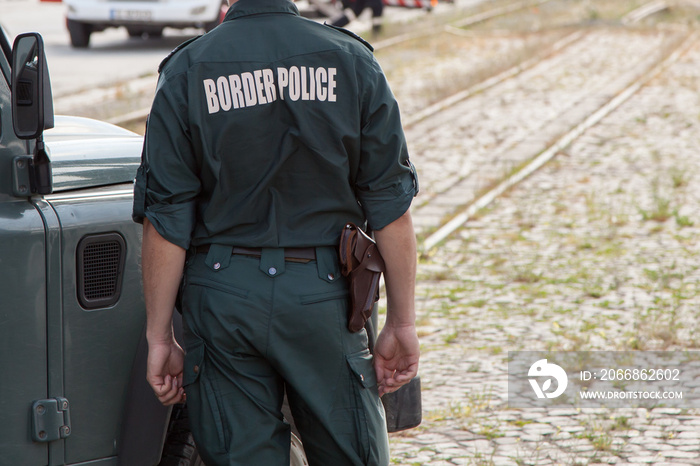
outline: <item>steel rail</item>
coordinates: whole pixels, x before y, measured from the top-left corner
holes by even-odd
[[[664,0],[654,0],[641,6],[625,15],[621,20],[624,25],[628,25],[636,23],[649,16],[668,9],[669,7],[668,3]]]

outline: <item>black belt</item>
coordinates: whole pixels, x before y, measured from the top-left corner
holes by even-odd
[[[295,262],[307,263],[316,259],[316,255],[315,248],[309,247],[304,248],[284,248],[284,256],[286,261]],[[232,247],[232,255],[243,255],[255,257],[261,257],[262,253],[262,248],[238,247]],[[196,253],[206,253],[210,250],[210,245],[202,245],[196,247]]]

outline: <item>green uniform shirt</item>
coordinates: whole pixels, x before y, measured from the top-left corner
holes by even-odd
[[[336,245],[345,222],[368,223],[372,229],[381,229],[405,213],[418,190],[414,167],[409,162],[398,106],[369,47],[344,32],[300,17],[297,8],[289,0],[240,0],[229,10],[222,25],[184,47],[164,63],[149,119],[141,165],[135,183],[134,218],[139,222],[146,216],[165,239],[184,248],[213,243],[249,247],[299,247]]]

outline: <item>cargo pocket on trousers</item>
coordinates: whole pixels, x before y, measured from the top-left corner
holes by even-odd
[[[224,424],[220,409],[220,400],[212,386],[211,381],[206,373],[206,347],[203,341],[198,341],[189,348],[185,355],[183,375],[183,386],[186,390],[188,404],[191,408],[190,413],[191,418],[195,421],[191,427],[195,436],[206,444],[201,446],[203,448],[227,452],[231,433]],[[218,437],[218,444],[214,445],[210,444]]]
[[[377,392],[377,380],[373,362],[373,357],[367,348],[360,352],[346,356],[351,372],[354,377],[353,389],[357,406],[355,411],[362,456],[365,462],[369,462],[371,458],[377,456],[374,450],[379,444],[377,440],[384,437],[386,430],[386,424],[384,410]]]

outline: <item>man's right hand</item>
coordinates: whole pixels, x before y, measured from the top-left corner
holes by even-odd
[[[149,343],[149,348],[147,364],[147,380],[154,391],[158,399],[163,405],[167,406],[179,403],[184,401],[185,397],[184,389],[182,387],[182,381],[184,362],[184,351],[173,338],[171,341],[162,343]]]

